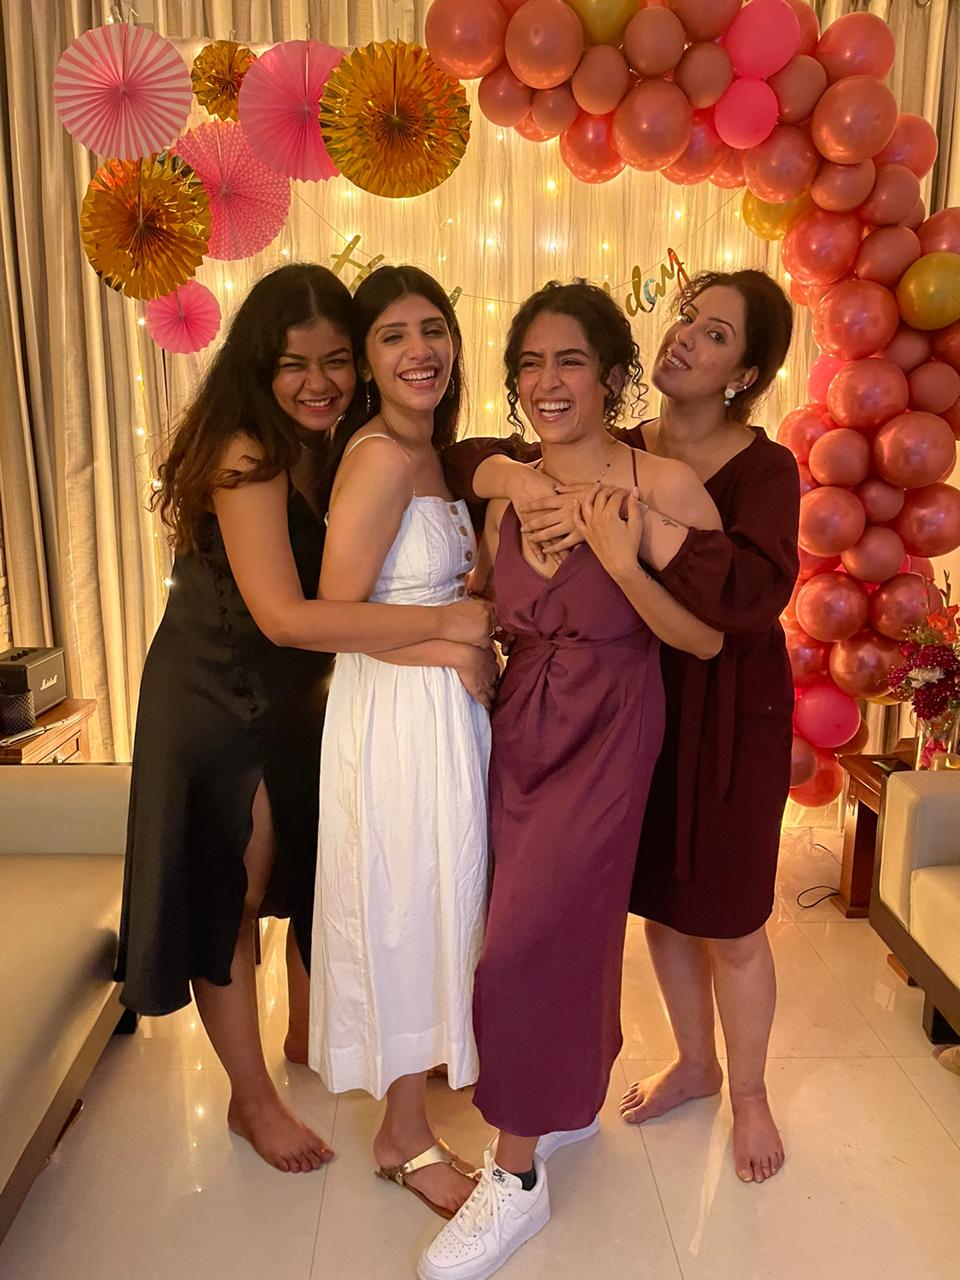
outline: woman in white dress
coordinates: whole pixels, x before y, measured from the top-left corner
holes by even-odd
[[[437,1063],[446,1063],[451,1088],[472,1084],[479,1074],[471,1011],[474,968],[481,948],[487,884],[486,774],[489,750],[488,714],[498,670],[491,651],[437,641],[374,656],[339,655],[328,702],[322,750],[318,871],[314,918],[309,1062],[333,1092],[361,1088],[388,1103],[373,1149],[379,1174],[406,1186],[444,1217],[452,1216],[474,1188],[465,1168],[432,1133],[425,1107],[425,1075]],[[477,549],[466,506],[449,496],[437,452],[454,439],[462,392],[461,341],[455,315],[443,290],[430,276],[412,267],[382,267],[361,283],[354,298],[355,344],[373,415],[347,446],[332,494],[320,587],[322,599],[440,606],[464,597]]]

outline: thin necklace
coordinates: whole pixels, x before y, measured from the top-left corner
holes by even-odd
[[[594,483],[598,485],[602,483],[616,456],[616,442],[612,441],[610,447],[610,455],[600,475]],[[575,481],[565,481],[564,483],[574,484],[581,482]],[[591,482],[582,482],[586,484]]]

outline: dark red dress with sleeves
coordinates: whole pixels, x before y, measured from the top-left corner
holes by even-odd
[[[799,479],[793,455],[758,431],[753,442],[722,467],[705,485],[719,510],[724,531],[690,531],[680,551],[658,577],[671,594],[700,619],[726,633],[722,651],[709,662],[661,645],[661,659],[666,705],[666,735],[649,794],[631,901],[631,911],[694,936],[736,938],[760,928],[772,910],[781,820],[789,785],[793,691],[780,615],[789,599],[798,571]],[[478,464],[496,451],[527,462],[539,457],[539,447],[517,438],[465,440],[444,453],[444,466],[453,492],[475,501],[470,481]],[[642,427],[621,433],[626,444],[644,449]]]

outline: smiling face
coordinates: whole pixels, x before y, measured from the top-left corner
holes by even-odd
[[[570,316],[550,311],[540,311],[523,336],[518,363],[517,389],[523,412],[540,438],[549,443],[568,443],[605,428],[604,413],[606,390],[600,376],[600,361],[579,321]]]
[[[273,394],[279,406],[301,429],[314,433],[331,432],[350,404],[356,387],[356,375],[350,339],[326,318],[319,318],[306,325],[289,328],[272,383]]]
[[[746,320],[746,303],[739,290],[723,285],[712,285],[684,305],[680,314],[663,339],[652,373],[653,384],[667,397],[681,403],[720,398],[728,386],[741,390],[752,384],[758,374],[756,368],[744,367]]]
[[[375,380],[384,407],[393,406],[405,412],[433,412],[446,392],[457,353],[457,348],[444,317],[435,304],[420,295],[407,294],[386,308],[375,320],[367,336],[362,371],[364,377]]]

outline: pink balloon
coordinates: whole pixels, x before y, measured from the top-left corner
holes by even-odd
[[[894,132],[890,140],[876,158],[878,164],[894,163],[904,165],[915,173],[918,178],[924,178],[931,170],[938,154],[938,141],[936,133],[930,123],[920,116],[903,112],[898,117]]]
[[[858,278],[875,282],[891,289],[895,288],[904,273],[921,255],[920,242],[915,233],[904,226],[883,226],[867,235],[860,246],[854,270]]]
[[[755,78],[763,80],[784,68],[796,52],[800,39],[800,26],[798,17],[786,0],[753,0],[733,19],[724,41],[737,75],[742,78]]]
[[[890,90],[879,80],[868,76],[854,75],[838,81],[828,88],[815,108],[812,119],[813,141],[823,156],[834,163],[853,164],[875,157],[890,140],[895,127],[898,113],[896,100]]]
[[[529,113],[532,101],[532,90],[514,75],[505,61],[481,80],[478,92],[478,102],[483,113],[492,123],[502,127],[512,127],[520,123]]]
[[[960,547],[960,491],[947,484],[940,482],[909,491],[906,497],[903,509],[893,525],[901,537],[909,554],[927,557],[945,556]]]
[[[917,231],[926,219],[926,207],[924,201],[920,199],[908,218],[904,220],[904,226],[912,230]]]
[[[828,389],[833,379],[846,364],[844,360],[832,355],[820,354],[812,365],[808,378],[808,393],[812,399],[820,404],[826,404]]]
[[[720,137],[730,146],[739,150],[745,150],[757,146],[768,137],[776,125],[779,109],[779,105],[773,89],[760,79],[737,79],[730,87],[716,105],[714,123]]]
[[[829,666],[831,676],[835,684],[852,698],[880,698],[889,692],[891,672],[904,661],[897,643],[866,628],[856,635],[838,643],[832,647]]]
[[[827,27],[820,39],[815,56],[823,65],[831,81],[854,75],[865,75],[884,79],[893,65],[896,49],[894,35],[887,23],[873,14],[856,12],[840,17]]]
[[[865,160],[856,165],[836,164],[824,160],[811,186],[811,195],[815,203],[823,209],[832,212],[850,212],[859,207],[872,191],[876,180],[876,166],[872,160]]]
[[[767,202],[781,204],[795,199],[808,190],[819,168],[819,156],[807,133],[794,125],[780,124],[774,128],[769,137],[748,152],[744,159],[744,174],[748,188],[757,198]]]
[[[681,20],[691,41],[715,40],[725,33],[740,10],[743,0],[667,0],[667,5]],[[638,0],[639,7],[643,0]]]
[[[799,567],[798,580],[804,582],[819,574],[828,573],[838,568],[840,561],[839,556],[822,557],[811,555],[802,548],[798,548]],[[815,481],[806,491],[818,487]],[[794,683],[799,685],[800,681],[795,679]]]
[[[816,766],[813,777],[806,783],[790,787],[789,795],[792,801],[800,806],[813,809],[821,808],[833,802],[842,793],[845,775],[832,751],[815,750]]]
[[[798,699],[795,711],[795,726],[802,737],[815,746],[823,748],[835,748],[848,741],[856,732],[862,719],[855,700],[831,683],[826,683],[804,690]]]
[[[851,576],[861,581],[872,583],[884,582],[899,571],[904,559],[905,552],[902,540],[893,530],[876,525],[868,525],[859,541],[841,554],[843,566]]]
[[[918,574],[928,582],[934,582],[936,577],[936,572],[933,564],[931,560],[922,556],[909,556],[910,568],[904,571]]]
[[[799,23],[799,40],[797,53],[804,56],[812,56],[816,51],[820,36],[820,28],[818,16],[808,0],[787,0],[797,16]]]
[[[563,0],[527,0],[510,19],[505,38],[506,57],[515,75],[533,89],[548,89],[558,87],[571,76],[578,66],[584,48],[584,34],[579,18]]]
[[[891,362],[881,359],[860,359],[845,365],[830,385],[827,402],[830,413],[838,424],[870,435],[891,418],[906,411],[909,395],[909,389],[906,377],[900,368]]]
[[[670,181],[682,185],[692,185],[703,181],[712,174],[726,147],[713,126],[711,112],[695,112],[691,139],[681,156],[672,164],[662,170],[663,175]]]
[[[668,9],[648,7],[642,9],[631,18],[623,33],[623,51],[632,68],[642,77],[652,77],[661,76],[673,71],[683,55],[685,43],[685,31],[681,20]]]
[[[938,358],[960,371],[960,319],[952,324],[932,334],[923,336],[927,337],[931,344],[933,352]]]
[[[919,228],[918,233],[924,255],[934,252],[945,252],[960,253],[960,208],[950,207],[930,216]]]
[[[470,79],[482,77],[495,69],[503,59],[507,17],[498,0],[434,0],[427,14],[425,26],[426,44],[431,57],[444,72],[457,79]]]
[[[901,325],[893,339],[880,353],[881,357],[895,364],[907,374],[929,358],[931,351],[931,341],[928,335],[905,325]]]
[[[956,463],[956,443],[950,426],[940,417],[927,412],[907,412],[897,416],[881,427],[874,438],[873,451],[876,470],[889,483],[908,489],[923,487],[945,480]]]
[[[693,111],[683,92],[674,84],[660,79],[644,80],[628,93],[614,115],[613,136],[615,147],[628,165],[646,171],[661,169],[678,159],[690,141],[693,127]]]
[[[836,425],[828,416],[824,408],[816,404],[809,404],[792,411],[783,420],[777,432],[777,441],[791,451],[800,464],[806,464],[814,442]],[[840,554],[831,552],[825,554]]]
[[[839,427],[828,432],[814,443],[810,451],[809,466],[811,474],[818,483],[825,486],[833,485],[850,488],[864,480],[870,468],[870,447],[866,438],[860,432],[844,427]]]
[[[534,93],[531,114],[534,121],[542,130],[552,136],[556,136],[570,127],[578,117],[579,109],[571,91],[567,85],[562,85],[553,89],[541,90]]]
[[[768,82],[776,94],[780,109],[780,121],[786,124],[796,124],[808,120],[828,84],[825,70],[815,58],[798,53],[780,72],[769,78]]]
[[[626,60],[620,50],[607,45],[597,45],[587,50],[571,81],[573,95],[582,110],[593,115],[605,115],[614,111],[619,105],[629,88],[631,77]]]
[[[536,142],[543,142],[549,139],[550,135],[542,130],[533,119],[532,113],[528,113],[523,119],[514,126],[517,133],[526,140]]]
[[[931,361],[917,367],[909,374],[910,405],[911,409],[938,415],[950,409],[960,398],[960,374],[950,365],[941,361]]]
[[[674,72],[674,81],[684,92],[695,109],[702,109],[714,106],[730,86],[734,75],[729,56],[723,46],[710,42],[702,42],[689,45]]]
[[[622,171],[625,163],[613,144],[613,112],[601,117],[583,112],[560,139],[560,151],[563,162],[573,175],[582,182],[596,184],[609,181]]]
[[[874,524],[885,523],[895,519],[899,514],[904,504],[905,494],[903,489],[892,485],[878,477],[871,476],[857,486],[854,492],[863,506],[869,521]]]
[[[818,487],[818,486],[807,466],[803,464],[798,464],[799,484],[801,498],[806,493]],[[803,553],[804,556],[809,553]]]
[[[841,572],[824,572],[810,579],[803,584],[797,594],[796,609],[798,623],[815,640],[832,643],[855,634],[866,622],[868,607],[867,594],[858,581]]]
[[[793,682],[796,688],[803,688],[821,682],[828,677],[829,643],[817,640],[804,631],[798,622],[793,622],[783,626]]]
[[[896,226],[908,218],[920,197],[920,181],[911,170],[900,164],[878,165],[875,185],[870,195],[857,212],[866,224],[874,226]]]
[[[745,152],[737,150],[724,143],[723,151],[709,180],[720,189],[736,189],[744,186],[743,165]]]
[[[811,554],[824,556],[837,555],[856,543],[862,536],[867,521],[864,509],[855,495],[843,488],[826,486],[805,494],[800,503],[799,544]]]
[[[917,574],[905,573],[893,576],[877,589],[870,598],[869,610],[871,626],[882,635],[894,640],[903,640],[910,628],[929,614],[935,605],[930,584]]]
[[[815,341],[821,349],[847,359],[859,359],[877,353],[893,339],[899,324],[899,310],[896,298],[890,291],[869,281],[851,280],[837,283],[825,294],[814,310],[813,323]]]
[[[854,214],[835,214],[813,207],[796,219],[787,231],[783,241],[782,260],[785,270],[803,285],[832,284],[848,274],[854,265],[860,244],[862,229],[859,221]],[[745,162],[745,172],[749,162]]]

